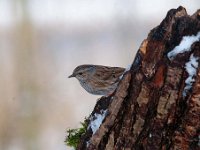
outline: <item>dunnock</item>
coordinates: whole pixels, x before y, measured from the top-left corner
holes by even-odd
[[[117,86],[120,79],[120,76],[122,76],[125,70],[124,68],[117,67],[113,67],[97,65],[80,65],[74,69],[73,74],[69,76],[69,78],[73,77],[77,78],[83,88],[88,92],[92,94],[99,95],[109,95],[113,93]]]

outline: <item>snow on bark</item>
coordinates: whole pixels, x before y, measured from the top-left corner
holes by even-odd
[[[183,96],[185,97],[187,93],[187,91],[189,91],[192,87],[192,85],[195,81],[195,79],[194,79],[196,75],[197,71],[198,63],[199,58],[194,56],[193,53],[190,57],[190,60],[185,64],[185,68],[188,74],[188,77],[185,81],[186,86],[185,87],[183,92]]]
[[[172,50],[168,53],[168,58],[171,60],[176,57],[177,54],[187,52],[185,51],[190,51],[191,47],[191,45],[195,42],[199,41],[200,39],[200,33],[199,31],[195,37],[195,35],[189,36],[184,36],[181,41],[179,45],[177,46]]]

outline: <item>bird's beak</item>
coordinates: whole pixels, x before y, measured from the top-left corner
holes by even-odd
[[[67,77],[70,78],[75,77],[75,75],[73,74]]]

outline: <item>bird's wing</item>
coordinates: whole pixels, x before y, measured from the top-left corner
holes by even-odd
[[[100,70],[96,71],[95,75],[92,77],[95,77],[98,82],[99,79],[99,82],[103,80],[105,82],[110,82],[107,84],[112,84],[117,82],[119,81],[119,77],[124,73],[125,69],[126,68],[114,67],[105,67],[102,69],[98,69]]]

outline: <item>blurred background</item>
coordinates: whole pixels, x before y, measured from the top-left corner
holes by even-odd
[[[143,39],[146,38],[150,30],[159,24],[166,15],[167,11],[172,8],[176,8],[180,5],[184,6],[189,14],[193,14],[200,6],[200,0],[150,0],[79,0],[0,0],[0,150],[62,150],[71,149],[64,144],[66,133],[66,129],[79,127],[81,121],[83,121],[85,116],[89,116],[99,96],[95,96],[88,93],[82,89],[77,80],[67,78],[72,72],[75,67],[81,64],[95,64],[125,67],[132,63],[135,54]]]

